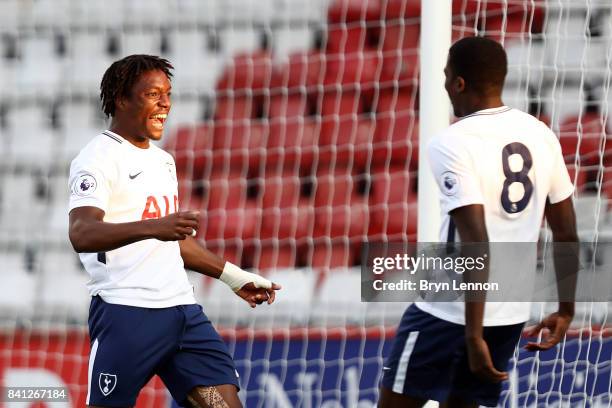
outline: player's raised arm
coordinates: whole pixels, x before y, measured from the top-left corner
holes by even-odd
[[[102,221],[105,213],[102,209],[92,206],[76,207],[69,213],[69,238],[76,252],[98,252],[109,251],[141,240],[154,238],[163,241],[182,240],[198,227],[198,213],[191,211],[177,212],[161,218],[122,223],[110,223]]]
[[[530,342],[524,347],[530,351],[540,351],[552,348],[563,339],[574,315],[574,298],[579,260],[579,241],[576,228],[575,214],[571,196],[559,202],[552,205],[549,199],[545,208],[545,216],[553,234],[554,248],[554,262],[559,300],[558,310],[545,318],[526,333],[530,336],[537,336],[542,329],[548,329],[549,335],[538,342]]]
[[[191,237],[189,237],[179,243],[182,258],[186,268],[221,280],[229,286],[235,293],[246,301],[253,309],[256,305],[266,302],[271,305],[275,299],[275,291],[281,289],[280,285],[272,282],[257,274],[251,273],[243,270],[237,266],[225,261],[199,244],[197,240]]]

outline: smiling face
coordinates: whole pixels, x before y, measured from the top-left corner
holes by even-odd
[[[161,139],[166,119],[171,107],[171,84],[169,79],[163,71],[159,70],[153,70],[142,73],[132,88],[128,97],[122,98],[117,102],[117,113],[116,118],[120,120],[122,128],[130,135],[134,137],[139,141],[146,141],[149,139],[157,141]]]

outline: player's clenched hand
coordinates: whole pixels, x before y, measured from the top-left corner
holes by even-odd
[[[496,383],[506,380],[508,377],[508,373],[499,371],[493,365],[488,346],[484,339],[481,337],[466,340],[466,343],[468,355],[469,366],[471,371],[480,378],[487,381]]]
[[[197,231],[199,224],[199,211],[180,211],[155,220],[154,231],[155,238],[164,241],[169,241],[182,240],[191,235],[195,231]]]
[[[545,338],[540,342],[528,342],[524,348],[529,351],[542,351],[547,350],[553,347],[557,344],[564,338],[565,334],[569,327],[573,316],[568,314],[555,312],[544,319],[537,325],[527,331],[526,335],[530,337],[538,336],[542,329],[548,329],[550,335]]]
[[[254,308],[258,305],[266,301],[269,305],[273,303],[275,299],[275,291],[281,289],[281,286],[277,284],[272,282],[269,288],[257,288],[253,282],[249,282],[236,292],[236,294],[248,302],[251,307]]]

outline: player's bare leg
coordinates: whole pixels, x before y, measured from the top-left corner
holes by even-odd
[[[231,384],[225,384],[223,385],[211,386],[207,387],[203,386],[199,386],[193,389],[187,396],[187,401],[191,408],[242,408],[242,404],[238,397],[237,390],[235,386]]]
[[[380,396],[378,406],[380,408],[420,408],[424,406],[427,401],[426,400],[397,393],[394,392],[384,387],[381,387],[380,392]]]
[[[440,408],[477,408],[478,404],[472,401],[467,401],[460,397],[455,395],[451,394],[446,401],[440,403]]]

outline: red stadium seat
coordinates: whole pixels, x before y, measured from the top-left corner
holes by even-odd
[[[299,177],[282,173],[267,175],[263,180],[261,188],[261,201],[263,210],[262,221],[262,237],[283,239],[290,238],[300,239],[311,235],[314,211],[307,198],[302,196],[302,186]]]
[[[367,159],[372,139],[372,121],[363,118],[363,100],[358,92],[348,91],[341,92],[330,91],[323,96],[321,112],[322,119],[319,143],[321,160],[326,161],[332,160],[338,164],[343,164],[353,162],[362,165]]]
[[[347,117],[336,119],[329,116],[323,120],[321,127],[321,131],[319,143],[320,151],[320,160],[325,161],[332,161],[339,165],[351,164],[357,167],[363,167],[366,163],[371,154],[375,126],[374,121],[368,118]]]
[[[265,152],[265,143],[268,132],[268,125],[267,121],[250,121],[246,120],[233,122],[227,121],[217,122],[214,127],[213,152],[213,166],[216,168],[229,168],[242,170],[246,168],[253,168],[258,166],[262,157]]]
[[[300,240],[312,236],[314,221],[314,210],[308,199],[300,198],[294,206],[282,207],[267,207],[262,210],[262,225],[260,238],[293,239]]]
[[[317,176],[314,199],[315,209],[315,236],[340,237],[349,237],[365,236],[368,212],[366,197],[360,194],[358,181],[351,173],[337,173],[322,171]]]
[[[595,165],[599,163],[602,154],[600,145],[603,138],[607,138],[602,116],[598,113],[585,113],[580,117],[576,116],[568,118],[562,121],[559,128],[559,139],[566,162],[573,163],[578,153],[582,165]],[[580,141],[580,147],[577,146]]]
[[[379,20],[381,11],[379,1],[347,0],[335,0],[329,5],[328,12],[328,22],[334,23],[343,22],[347,22],[367,20]]]
[[[420,18],[421,14],[421,0],[388,0],[382,4],[385,4],[381,11],[381,17],[387,20],[391,20],[409,18]]]
[[[316,181],[314,187],[314,201],[315,207],[324,207],[346,205],[350,204],[353,198],[358,195],[358,185],[353,174],[346,172],[346,170],[342,173],[336,173],[332,170],[322,170],[317,173]]]
[[[180,185],[179,183],[179,208],[181,211],[188,210],[197,210],[201,212],[206,211],[207,199],[201,194],[190,193],[188,196],[181,196]]]
[[[321,114],[324,118],[328,116],[335,116],[344,117],[363,113],[363,102],[358,92],[350,90],[330,90],[323,95],[321,110]]]
[[[399,239],[407,237],[415,240],[417,229],[417,196],[413,189],[414,175],[409,173],[404,166],[387,170],[383,168],[379,169],[371,174],[370,209],[370,222],[369,235],[374,238],[378,238],[378,234],[384,234],[390,239]]]
[[[271,84],[273,62],[270,52],[266,51],[257,51],[250,53],[244,53],[236,55],[230,63],[226,66],[222,75],[217,84],[217,90],[261,90],[269,88]]]
[[[296,266],[297,256],[295,248],[291,245],[277,245],[269,244],[271,245],[266,245],[255,251],[253,259],[253,266],[260,271],[271,269],[286,268],[292,268]]]
[[[312,52],[300,52],[289,55],[288,61],[283,65],[274,71],[272,82],[273,89],[280,87],[287,88],[290,92],[302,86],[310,88],[322,83],[325,76],[325,64],[327,57],[325,54],[316,51]]]
[[[503,39],[507,41],[518,40],[522,37],[525,38],[532,33],[541,33],[543,29],[544,19],[544,10],[541,4],[533,6],[528,2],[513,3],[509,2],[508,9],[504,12],[502,4],[487,3],[487,8],[480,12],[481,20],[479,25],[480,29],[484,31],[486,37],[499,41]],[[486,19],[482,17],[486,14]]]
[[[328,238],[317,242],[312,246],[308,245],[298,251],[305,256],[305,263],[313,268],[325,271],[330,268],[345,267],[352,266],[355,262],[356,255],[352,246],[345,242],[332,242]]]
[[[275,167],[280,164],[284,167],[289,167],[297,165],[306,168],[311,166],[315,153],[318,149],[316,137],[316,125],[312,119],[295,117],[284,120],[278,118],[270,120],[270,131],[267,143],[266,158],[266,165],[270,167]]]
[[[275,95],[270,98],[270,104],[269,113],[270,119],[282,119],[284,118],[288,120],[305,116],[308,112],[308,103],[307,96],[300,92],[296,92],[286,95]]]
[[[355,85],[359,84],[362,88],[368,89],[373,88],[375,84],[378,84],[379,72],[381,68],[382,61],[377,50],[367,49],[361,52],[348,54],[328,54],[325,77],[325,83],[329,85],[341,84],[346,85]]]
[[[332,23],[327,32],[327,38],[326,51],[328,55],[332,55],[341,56],[345,54],[350,54],[357,53],[365,48],[368,43],[368,31],[367,26],[360,24],[356,24]]]
[[[408,51],[418,51],[420,34],[420,26],[418,21],[406,22],[403,21],[398,23],[388,23],[383,30],[382,28],[380,34],[382,45],[382,49],[386,56],[389,54],[397,53],[400,51],[404,53]]]
[[[242,174],[235,172],[218,172],[211,175],[207,180],[204,195],[201,206],[207,209],[201,213],[201,231],[199,235],[207,239],[243,239],[255,236],[258,221],[261,217],[261,210],[257,209],[254,200],[247,198],[247,182]],[[197,202],[192,201],[192,205],[197,205]]]
[[[270,100],[270,134],[267,141],[266,165],[274,167],[280,162],[289,166],[299,162],[301,166],[309,166],[313,159],[313,154],[316,147],[315,132],[315,126],[311,119],[305,118],[308,108],[307,96],[302,93],[296,93],[288,95],[275,95]]]
[[[327,91],[323,96],[321,107],[322,127],[325,128],[327,122],[333,133],[328,136],[331,140],[335,140],[340,134],[353,132],[356,127],[358,116],[364,112],[364,104],[362,99],[360,93],[350,90]],[[323,134],[328,129],[322,129]],[[326,135],[322,137],[326,142]]]
[[[302,197],[302,190],[300,178],[296,176],[281,173],[277,174],[267,174],[263,181],[261,188],[262,204],[263,208],[283,208],[296,206]]]
[[[175,157],[178,180],[187,179],[201,178],[204,172],[205,167],[211,156],[212,138],[210,125],[206,124],[201,124],[193,126],[181,126],[166,139],[164,148]]]
[[[389,23],[384,27],[380,29],[380,41],[382,45],[383,67],[381,76],[382,83],[398,80],[405,86],[415,86],[418,80],[419,64],[419,59],[418,57],[419,49],[420,27],[418,19],[413,20],[397,20]]]
[[[411,169],[418,169],[418,140],[419,122],[416,110],[416,95],[411,92],[398,92],[391,89],[381,92],[376,108],[377,116],[376,129],[374,135],[374,162],[382,164],[389,160],[399,163],[404,163],[408,160]]]
[[[216,99],[215,114],[215,119],[231,121],[238,120],[251,119],[255,117],[255,102],[253,97],[241,95],[237,96],[221,95]]]
[[[227,261],[239,266],[244,267],[248,265],[249,261],[249,254],[244,249],[242,245],[238,245],[229,241],[219,240],[211,241],[204,240],[203,242],[208,250]],[[205,284],[210,285],[213,280],[212,278],[204,277],[208,278]]]
[[[230,209],[244,207],[247,199],[247,182],[240,172],[235,172],[227,173],[223,172],[213,173],[208,179],[205,195],[206,208],[209,210],[214,210],[227,208]]]
[[[379,21],[380,15],[380,3],[376,1],[348,0],[336,0],[328,7],[328,25],[326,49],[328,53],[333,54],[337,53],[342,54],[347,54],[362,50],[367,46],[370,41],[369,37],[373,31],[370,27],[374,25]]]
[[[324,237],[337,238],[346,237],[353,241],[357,238],[365,238],[367,235],[368,206],[366,197],[352,197],[350,203],[346,205],[317,207],[315,210],[314,227],[314,236],[319,237],[326,236]]]
[[[252,203],[248,203],[244,207],[236,208],[220,208],[203,212],[201,216],[199,236],[203,236],[205,240],[215,240],[222,241],[235,239],[242,240],[255,237],[256,229],[261,218],[261,210],[257,208]]]

